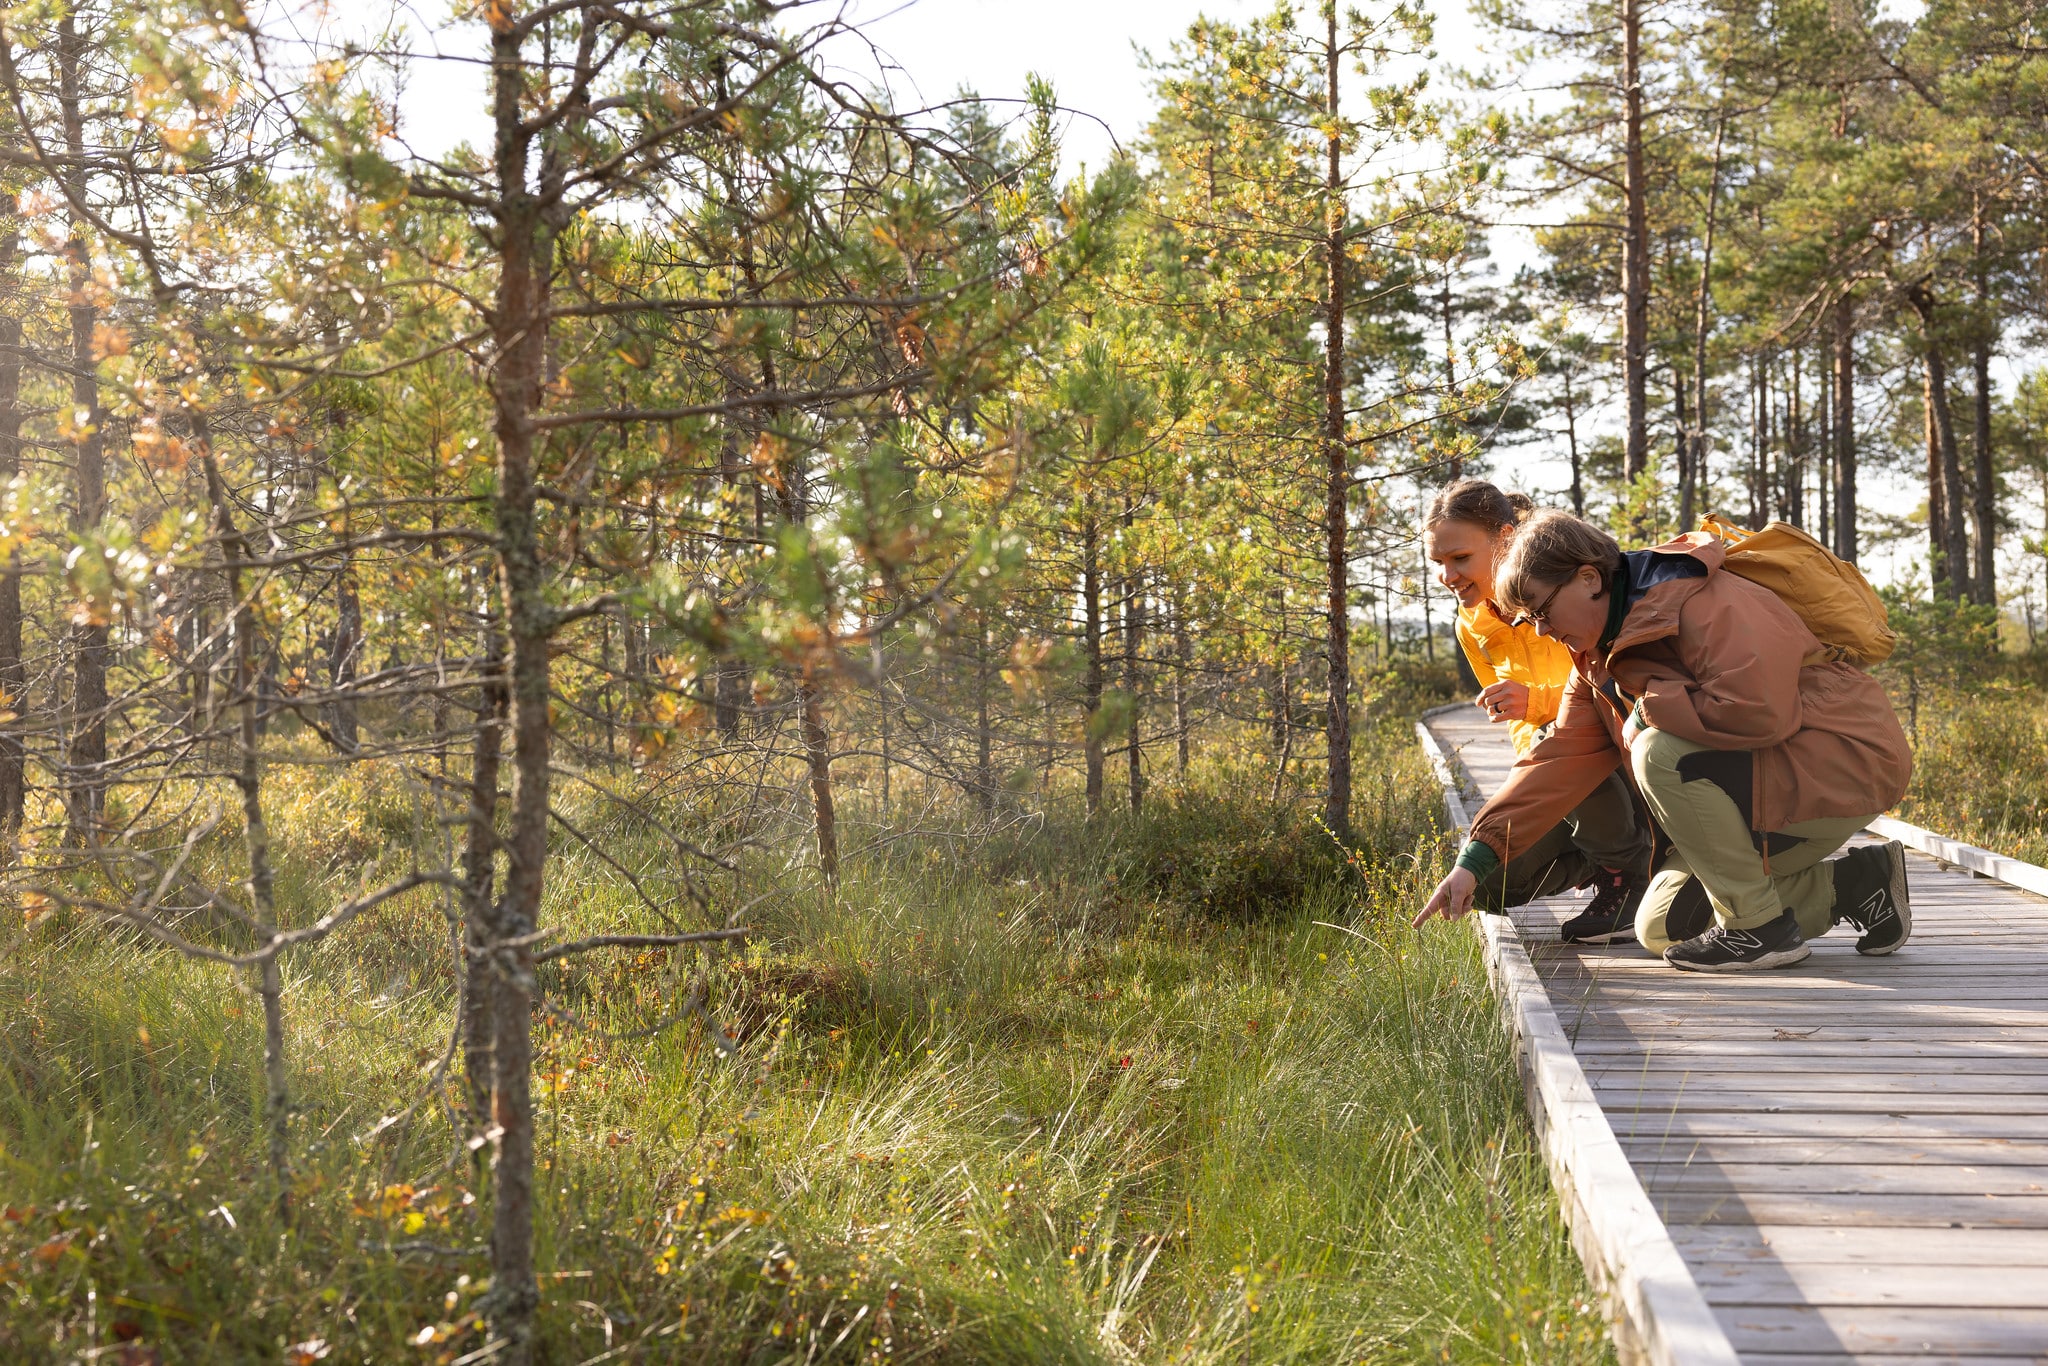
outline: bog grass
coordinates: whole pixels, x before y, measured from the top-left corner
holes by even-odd
[[[1914,777],[1908,794],[1898,810],[1902,818],[1937,832],[2039,865],[2048,865],[2048,694],[2036,662],[2033,668],[2011,667],[1935,694],[1917,709]]]
[[[714,914],[748,902],[761,935],[713,969],[712,1011],[729,1045],[691,1018],[662,1027],[702,968],[683,952],[618,952],[547,967],[537,1073],[544,1359],[555,1362],[1595,1362],[1611,1357],[1534,1146],[1472,935],[1453,927],[1411,932],[1405,916],[1444,865],[1434,785],[1402,726],[1363,741],[1358,856],[1349,863],[1294,803],[1265,805],[1271,774],[1211,769],[1192,787],[1089,822],[1065,807],[992,833],[933,819],[857,863],[829,897],[796,866],[797,833],[774,830],[716,894]],[[237,979],[59,914],[11,936],[0,959],[0,1361],[468,1363],[489,1358],[473,1309],[484,1283],[487,1194],[442,1077],[455,967],[441,905],[423,894],[288,962],[296,1220],[282,1224],[260,1161],[257,1009]],[[300,916],[397,867],[432,830],[395,784],[362,772],[279,779],[278,835]],[[547,916],[570,931],[654,925],[605,863],[564,843]],[[583,823],[659,891],[681,885],[658,842],[595,809]]]

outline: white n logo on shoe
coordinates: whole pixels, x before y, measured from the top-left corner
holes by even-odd
[[[1893,917],[1894,913],[1885,892],[1879,890],[1871,893],[1858,908],[1863,923],[1866,928],[1874,927],[1886,919]]]

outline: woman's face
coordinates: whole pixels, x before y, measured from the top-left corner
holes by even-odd
[[[1429,560],[1437,565],[1439,581],[1457,596],[1462,608],[1472,608],[1490,598],[1494,587],[1494,568],[1496,557],[1506,547],[1511,531],[1502,527],[1497,535],[1471,522],[1447,521],[1427,530],[1425,534],[1425,552]]]
[[[1582,566],[1561,585],[1538,586],[1533,593],[1529,614],[1539,633],[1557,640],[1575,653],[1589,653],[1595,648],[1607,623],[1609,605],[1603,575],[1593,566]]]

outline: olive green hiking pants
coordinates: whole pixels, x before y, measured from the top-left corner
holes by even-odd
[[[1753,929],[1769,923],[1790,908],[1805,939],[1826,935],[1833,922],[1833,865],[1822,862],[1879,814],[1794,823],[1771,835],[1768,863],[1743,807],[1719,783],[1680,769],[1685,756],[1711,751],[1666,732],[1651,729],[1639,735],[1629,757],[1641,792],[1672,848],[1660,864],[1637,915],[1636,934],[1643,947],[1654,954],[1707,928],[1705,914],[1686,914],[1691,882],[1703,889],[1714,920],[1729,929]]]

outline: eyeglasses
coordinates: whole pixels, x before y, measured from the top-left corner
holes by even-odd
[[[1513,624],[1517,626],[1533,624],[1539,626],[1548,626],[1547,618],[1552,604],[1556,598],[1572,580],[1568,579],[1555,587],[1540,605],[1517,616]]]

